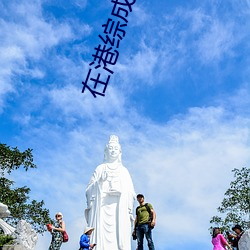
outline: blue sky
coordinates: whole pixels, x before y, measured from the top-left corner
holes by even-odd
[[[232,169],[249,166],[250,152],[250,87],[249,76],[250,0],[156,1],[136,1],[129,13],[125,36],[120,43],[118,61],[112,68],[113,73],[104,96],[93,97],[88,91],[81,93],[82,83],[85,79],[96,48],[100,43],[98,35],[103,33],[103,26],[110,17],[113,5],[110,0],[73,0],[68,2],[61,0],[8,1],[0,0],[0,134],[1,142],[21,149],[32,148],[38,168],[27,173],[20,170],[11,176],[17,186],[26,185],[32,189],[31,198],[43,199],[53,215],[60,210],[63,214],[71,240],[63,245],[62,249],[77,249],[79,238],[85,226],[84,213],[86,205],[85,188],[96,166],[103,161],[104,147],[110,134],[115,134],[119,136],[123,152],[123,162],[130,172],[137,193],[144,193],[147,201],[152,203],[157,214],[157,224],[153,235],[157,250],[196,249],[212,249],[209,231],[209,219],[214,215],[232,178]],[[38,241],[37,250],[47,249],[50,242],[50,233],[45,233]]]

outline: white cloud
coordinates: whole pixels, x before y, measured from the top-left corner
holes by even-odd
[[[209,63],[215,60],[219,61],[226,56],[232,56],[233,52],[233,50],[232,50],[235,45],[236,41],[236,37],[234,35],[233,36],[234,32],[232,25],[228,24],[223,24],[218,21],[213,21],[208,29],[200,38],[197,43],[199,53],[201,56],[201,60],[205,63]]]
[[[104,116],[104,118],[110,118],[114,114],[119,113],[117,114],[124,115],[123,103],[124,104],[123,96],[109,84],[107,87],[107,92],[105,97],[96,96],[95,100],[91,93],[86,90],[83,94],[81,91],[82,87],[79,82],[79,86],[69,85],[63,88],[59,89],[54,89],[47,93],[51,101],[51,103],[57,110],[57,108],[67,116],[70,117],[79,117],[87,119],[95,120],[98,115]]]
[[[186,15],[189,19],[190,17],[190,26],[192,33],[200,32],[204,27],[211,19],[211,17],[210,16],[205,14],[202,10],[202,9],[198,8],[200,9],[195,9],[192,11],[187,12]]]
[[[143,6],[136,2],[133,6],[132,4],[132,13],[130,13],[129,20],[129,26],[143,26],[147,21],[150,18],[150,14],[146,12],[146,11],[143,7]]]
[[[124,75],[125,73],[130,79],[133,74],[133,78],[138,80],[137,81],[138,86],[133,86],[133,88],[135,88],[142,84],[150,85],[154,85],[155,84],[154,79],[154,72],[156,68],[158,63],[159,57],[158,53],[151,48],[147,47],[142,40],[141,44],[141,48],[130,60],[126,60],[124,65],[126,65],[126,66],[121,73],[121,70],[119,73]]]
[[[119,135],[123,151],[123,161],[132,176],[136,191],[144,193],[147,201],[152,202],[157,213],[156,243],[160,250],[166,239],[160,233],[171,234],[168,245],[172,246],[181,237],[183,242],[193,242],[202,243],[210,237],[208,231],[210,218],[214,215],[232,178],[231,169],[249,165],[250,146],[249,144],[250,132],[249,128],[250,120],[240,116],[228,118],[227,110],[222,107],[191,108],[186,115],[177,116],[164,125],[155,124],[131,112],[132,116],[128,115],[128,111],[119,112],[115,110],[115,117],[107,115],[100,117],[100,106],[106,105],[102,102],[88,110],[84,106],[88,98],[84,98],[84,102],[76,101],[77,92],[75,88],[70,87],[62,90],[53,91],[54,109],[59,107],[66,117],[60,121],[63,125],[45,124],[35,129],[31,127],[26,135],[22,136],[30,147],[35,149],[35,157],[39,163],[39,167],[36,173],[26,176],[21,175],[17,176],[19,182],[27,183],[28,178],[34,194],[45,199],[46,205],[52,211],[63,210],[68,230],[72,239],[64,248],[76,248],[84,223],[85,198],[84,193],[87,183],[96,166],[102,162],[104,146],[110,134],[114,133]],[[68,127],[67,119],[79,119],[78,108],[79,112],[83,112],[83,117],[72,125]],[[84,121],[91,112],[94,112],[90,122]],[[115,108],[112,101],[106,101],[112,105],[104,108],[110,109]],[[195,228],[197,233],[195,235],[187,228]],[[39,239],[48,241],[48,237]],[[105,110],[105,115],[109,110]],[[206,244],[210,246],[210,241]],[[42,187],[39,183],[43,183]]]
[[[86,7],[87,3],[87,0],[75,0],[74,3],[76,6],[82,9]]]
[[[33,60],[33,64],[44,55],[46,49],[50,48],[56,45],[61,41],[68,39],[73,35],[68,24],[59,24],[47,21],[43,18],[41,6],[39,2],[28,3],[24,1],[17,3],[9,3],[3,7],[3,12],[10,13],[12,14],[7,18],[0,18],[1,29],[0,40],[1,38],[0,53],[0,65],[1,69],[0,74],[1,87],[0,94],[3,97],[6,92],[13,91],[18,84],[14,79],[15,75],[30,75],[35,78],[40,78],[44,76],[43,70],[35,66],[32,68],[28,61]],[[0,107],[3,108],[3,102]]]
[[[236,90],[234,94],[227,98],[225,95],[225,94],[220,97],[218,101],[219,104],[220,102],[220,105],[227,105],[229,109],[231,109],[237,114],[245,114],[246,117],[248,117],[247,114],[249,114],[249,109],[248,109],[250,102],[249,82],[245,82],[237,89]]]
[[[38,58],[41,56],[45,49],[55,45],[60,41],[64,39],[69,39],[72,35],[70,28],[67,24],[57,24],[52,22],[54,21],[47,22],[42,15],[42,10],[40,5],[35,3],[29,4],[22,2],[14,6],[10,6],[9,11],[12,11],[13,19],[7,21],[1,20],[2,31],[3,37],[2,36],[3,41],[2,46],[12,45],[18,47],[27,57]],[[14,19],[18,19],[18,22]]]

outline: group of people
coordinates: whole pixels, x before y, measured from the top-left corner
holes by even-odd
[[[137,250],[143,250],[144,237],[146,238],[149,250],[155,250],[152,235],[152,231],[156,222],[156,214],[151,203],[145,203],[143,193],[136,196],[131,178],[127,169],[123,166],[121,158],[122,152],[118,137],[112,134],[106,146],[104,152],[104,162],[96,168],[90,180],[86,189],[86,195],[87,207],[85,210],[85,216],[88,227],[84,231],[83,235],[80,238],[80,250],[88,250],[92,249],[101,250],[107,249],[112,250],[131,250],[131,228],[134,227],[132,235],[133,239],[137,240]],[[212,243],[214,246],[213,250],[223,250],[227,248],[234,250],[239,250],[238,243],[243,231],[239,224],[231,229],[237,234],[227,233],[228,242],[218,227],[213,229]],[[62,234],[65,230],[65,224],[62,219],[62,213],[58,212],[56,216],[57,223],[49,229],[52,235],[52,241],[49,250],[60,250],[63,240]],[[137,198],[139,205],[136,209],[136,215],[134,220],[133,211],[134,200]]]
[[[152,230],[156,223],[156,214],[153,207],[150,203],[145,203],[143,194],[137,194],[137,201],[139,202],[139,206],[136,209],[136,215],[134,223],[134,229],[132,235],[133,239],[137,239],[138,246],[136,250],[143,250],[143,246],[144,236],[145,236],[147,241],[149,250],[155,250],[153,241],[152,236]],[[61,212],[55,214],[56,222],[54,226],[49,224],[48,229],[52,233],[52,238],[49,250],[60,250],[63,240],[63,235],[62,233],[66,230],[65,226],[65,222],[62,220],[63,216]],[[90,237],[95,228],[93,227],[86,227],[83,233],[80,238],[80,250],[93,250],[97,243],[90,243]]]
[[[154,227],[156,223],[156,214],[151,204],[149,203],[145,203],[143,194],[138,194],[137,197],[137,201],[139,202],[139,206],[136,209],[136,216],[134,224],[134,229],[132,235],[133,239],[137,239],[138,245],[137,250],[143,250],[143,244],[144,236],[145,236],[148,243],[148,246],[149,250],[155,250],[153,241],[152,236],[152,230]],[[78,250],[86,250],[93,249],[96,245],[96,243],[90,243],[90,236],[94,229],[93,227],[87,227],[84,232],[80,239],[80,249]]]
[[[61,246],[63,242],[63,232],[65,232],[66,228],[65,223],[63,220],[63,216],[61,212],[57,212],[55,216],[56,220],[55,225],[49,224],[47,224],[47,228],[50,233],[51,233],[52,237],[51,244],[50,242],[49,250],[60,250]],[[90,244],[90,236],[94,228],[88,227],[86,227],[81,237],[80,238],[80,250],[90,250],[94,248],[96,244]]]
[[[131,230],[134,225],[133,237],[137,237],[138,250],[143,250],[143,240],[145,235],[148,244],[149,250],[155,250],[152,238],[152,229],[155,225],[156,215],[151,204],[144,202],[144,197],[141,193],[136,196],[132,180],[128,170],[123,166],[121,158],[122,154],[121,146],[119,142],[119,138],[115,135],[111,135],[108,142],[105,147],[104,152],[104,159],[103,163],[96,167],[95,171],[91,177],[86,189],[86,195],[87,207],[85,210],[85,218],[88,226],[81,237],[80,244],[81,249],[93,249],[100,250],[107,249],[114,250],[118,249],[125,250],[131,250]],[[52,241],[49,250],[59,250],[62,243],[61,234],[65,229],[65,225],[62,221],[58,221],[56,226],[52,228]],[[136,218],[134,218],[133,213],[134,202],[136,198],[139,203],[136,213]],[[88,243],[90,238],[93,243]],[[86,240],[88,241],[85,246]],[[151,219],[149,223],[149,218]]]
[[[227,249],[224,247],[227,247],[232,250],[239,250],[239,246],[238,244],[240,239],[244,232],[241,226],[239,225],[235,225],[232,229],[235,233],[235,234],[227,232],[226,233],[228,241],[226,239],[222,233],[221,232],[220,228],[217,227],[213,228],[212,241],[213,246],[214,246],[213,250],[222,250]]]
[[[136,217],[134,223],[134,229],[132,235],[133,239],[137,239],[138,245],[137,250],[143,250],[143,241],[145,236],[147,241],[149,250],[155,250],[153,241],[152,236],[152,229],[154,228],[156,221],[156,214],[151,204],[149,203],[145,203],[143,194],[137,194],[137,201],[139,202],[139,206],[136,209]],[[220,228],[217,227],[213,228],[212,243],[214,247],[213,250],[223,250],[227,248],[233,250],[239,250],[238,243],[240,239],[244,232],[240,225],[235,225],[232,229],[236,234],[226,232],[228,242],[221,232]],[[50,225],[48,228],[52,235],[52,238],[49,250],[60,250],[63,240],[63,236],[62,232],[66,231],[65,226],[65,222],[62,220],[63,216],[61,212],[55,214],[56,222],[54,226]],[[86,227],[83,233],[80,238],[80,250],[93,250],[97,243],[90,243],[90,238],[91,234],[95,229],[92,227]]]

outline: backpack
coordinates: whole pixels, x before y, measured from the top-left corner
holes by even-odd
[[[146,203],[142,206],[145,206],[147,210],[147,211],[149,214],[149,218],[148,223],[150,228],[153,229],[154,227],[155,226],[151,226],[151,223],[153,219],[153,215],[149,206],[148,207],[148,203]],[[138,217],[138,210],[140,207],[139,205],[136,209],[136,214]]]

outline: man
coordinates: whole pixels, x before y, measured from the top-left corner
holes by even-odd
[[[241,237],[244,232],[240,225],[235,225],[232,229],[236,234],[237,235],[231,234],[229,235],[232,236],[234,240],[233,241],[233,246],[236,246],[232,249],[236,249],[239,250],[239,248],[238,243]]]
[[[148,246],[149,250],[155,250],[154,245],[152,238],[152,230],[155,225],[156,221],[156,214],[151,204],[149,203],[145,203],[144,201],[144,197],[142,194],[138,194],[137,197],[137,201],[138,201],[140,205],[136,208],[136,216],[134,225],[134,229],[133,236],[136,235],[138,244],[138,250],[143,250],[143,242],[144,236],[145,234],[148,244]]]

